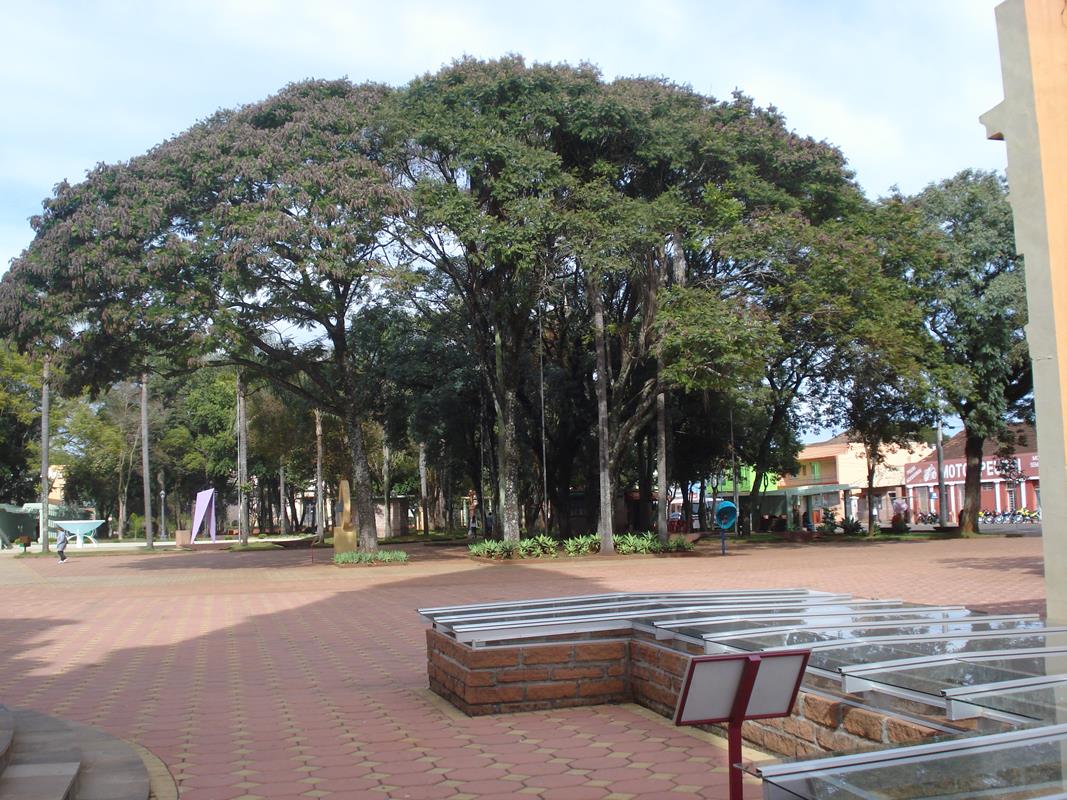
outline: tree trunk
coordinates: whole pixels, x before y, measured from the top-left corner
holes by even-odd
[[[597,378],[595,382],[595,391],[597,402],[599,511],[597,531],[600,541],[600,554],[614,554],[613,527],[613,507],[614,483],[610,458],[611,433],[608,406],[608,391],[609,375],[606,330],[602,295],[598,284],[591,281],[590,292],[594,315],[594,325]]]
[[[49,497],[51,484],[49,478],[50,424],[50,389],[51,355],[47,353],[44,357],[42,389],[41,444],[41,492],[40,496],[41,508],[39,519],[39,539],[42,552],[46,554],[49,550],[48,532],[49,524]]]
[[[518,474],[519,468],[518,437],[517,428],[518,401],[516,389],[504,386],[502,401],[497,404],[497,475],[498,483],[496,505],[494,516],[494,533],[499,530],[504,541],[519,541],[521,528],[520,521],[519,486]]]
[[[878,524],[876,523],[874,507],[874,487],[876,467],[876,462],[871,457],[868,450],[867,461],[867,499],[868,521],[868,536],[873,536],[879,533]]]
[[[315,509],[316,541],[321,544],[325,539],[325,513],[323,473],[323,461],[324,457],[323,444],[323,434],[321,414],[320,409],[315,409],[314,414],[315,421],[316,453],[315,498]]]
[[[657,458],[658,486],[657,490],[659,498],[657,514],[657,533],[659,538],[663,543],[668,540],[668,526],[669,512],[667,464],[667,422],[666,393],[662,391],[657,394],[656,401],[657,443]]]
[[[127,520],[127,499],[125,493],[119,496],[118,505],[118,538],[121,542],[125,536]]]
[[[385,536],[393,536],[393,530],[390,497],[391,493],[390,476],[390,461],[391,453],[390,448],[387,442],[383,441],[383,497],[385,528]]]
[[[706,479],[702,477],[700,481],[698,513],[699,529],[703,532],[708,530],[708,517],[706,505],[706,494],[707,484]],[[719,480],[716,476],[713,486],[713,494],[712,517],[714,521],[715,506],[718,500],[718,494]]]
[[[141,403],[140,408],[141,426],[144,509],[144,520],[146,544],[147,549],[153,549],[153,527],[151,495],[152,495],[150,471],[148,424],[148,372],[143,372],[141,378]]]
[[[289,519],[287,514],[286,503],[287,494],[286,489],[285,468],[284,464],[279,467],[279,489],[278,493],[279,499],[279,517],[282,535],[288,535],[290,531]]]
[[[424,442],[419,442],[418,466],[420,482],[420,506],[422,514],[424,535],[429,535],[430,531],[428,470],[426,446]]]
[[[351,490],[353,523],[357,528],[360,549],[366,552],[374,552],[378,549],[375,511],[371,486],[371,476],[365,449],[361,422],[354,407],[350,405],[346,410],[346,420],[353,480]]]
[[[959,518],[960,531],[963,536],[975,536],[978,532],[978,514],[981,496],[981,468],[985,437],[974,434],[965,428],[965,450],[966,464],[964,502],[963,508]]]
[[[247,435],[245,386],[240,372],[237,374],[237,431],[238,453],[238,497],[239,511],[238,522],[239,540],[242,545],[247,545],[250,532],[249,515],[247,459]]]

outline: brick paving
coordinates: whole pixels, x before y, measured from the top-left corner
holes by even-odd
[[[459,548],[411,546],[412,564],[339,570],[308,551],[212,552],[74,558],[62,567],[50,559],[0,558],[0,586],[7,587],[4,618],[0,623],[0,703],[34,709],[94,725],[149,748],[169,766],[185,800],[289,800],[297,798],[540,798],[727,797],[724,742],[706,734],[673,727],[668,721],[630,704],[467,719],[427,690],[424,627],[414,612],[417,607],[565,594],[623,591],[799,586],[934,603],[962,603],[993,611],[1043,611],[1044,597],[1040,538],[988,539],[927,542],[738,546],[730,557],[586,559],[498,564],[472,563]],[[752,781],[746,791],[758,798],[760,786]]]

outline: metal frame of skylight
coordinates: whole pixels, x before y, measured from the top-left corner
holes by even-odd
[[[827,594],[809,597],[789,595],[782,597],[756,595],[742,598],[710,596],[704,597],[680,598],[678,604],[662,607],[668,601],[661,598],[645,599],[629,598],[620,600],[570,605],[491,610],[475,609],[465,613],[450,613],[435,615],[430,620],[436,625],[470,624],[480,622],[490,623],[496,620],[508,622],[524,619],[555,619],[571,616],[583,616],[631,611],[633,616],[649,616],[660,612],[666,615],[673,613],[712,611],[721,608],[748,607],[773,608],[780,606],[783,601],[800,606],[817,605],[843,601],[851,596]]]
[[[499,601],[488,603],[439,606],[419,609],[417,613],[430,623],[438,616],[459,612],[473,612],[495,610],[528,609],[540,607],[551,608],[574,603],[592,603],[598,601],[614,602],[627,599],[642,601],[667,600],[699,597],[758,596],[798,596],[802,597],[827,595],[834,593],[798,588],[786,588],[782,589],[753,589],[713,590],[682,592],[626,592],[568,596],[510,601]]]
[[[984,696],[1003,696],[1036,690],[1061,684],[1067,684],[1067,673],[1048,676],[1038,676],[1008,681],[945,689],[941,689],[941,695],[946,699],[948,719],[953,720],[986,715],[990,710],[999,713],[1010,713],[991,708],[971,700]]]
[[[902,687],[869,678],[863,675],[885,672],[904,672],[925,667],[957,662],[991,661],[1063,654],[1067,654],[1067,646],[1047,648],[1027,648],[1012,650],[990,651],[979,653],[960,653],[892,660],[838,668],[842,690],[849,694],[875,690],[885,694],[943,707],[947,705],[944,697]],[[830,674],[825,670],[816,670],[820,674]]]
[[[827,778],[826,773],[854,772],[874,769],[900,762],[957,754],[968,755],[1000,749],[1006,746],[1024,746],[1056,742],[1067,738],[1067,724],[1052,725],[936,742],[840,756],[766,765],[756,765],[753,770],[760,778],[771,782],[772,791],[764,794],[771,800],[797,796],[786,787],[777,786],[772,782],[793,779]],[[1043,796],[1049,798],[1066,796],[1061,793]]]
[[[539,617],[524,617],[517,619],[493,619],[475,622],[463,622],[458,620],[467,618],[439,618],[434,621],[434,628],[449,630],[458,641],[483,644],[492,640],[524,638],[618,629],[629,630],[633,628],[632,621],[637,616],[648,617],[633,613],[636,609],[631,608],[612,611],[607,610],[588,614],[573,614]],[[709,605],[705,609],[694,609],[710,613],[717,609],[728,613],[702,619],[708,622],[734,618],[742,619],[755,613],[784,608],[781,604],[772,601],[762,603]],[[818,608],[828,603],[808,603],[794,608],[810,616],[808,609]],[[826,613],[840,615],[839,611]],[[860,601],[875,603],[882,601]]]
[[[968,616],[951,618],[924,618],[918,615],[913,619],[882,621],[867,623],[849,623],[826,625],[785,626],[776,628],[765,628],[753,629],[743,632],[733,632],[723,635],[717,635],[716,641],[725,641],[747,637],[766,636],[803,631],[815,632],[822,631],[894,628],[920,624],[937,625],[1000,622],[1041,620],[1040,614],[988,615],[976,613]]]

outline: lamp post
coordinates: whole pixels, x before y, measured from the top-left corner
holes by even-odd
[[[166,495],[165,490],[161,488],[159,492],[160,504],[160,512],[161,516],[160,523],[160,538],[165,539],[167,535],[166,530],[166,521],[165,517],[166,511],[165,501]]]

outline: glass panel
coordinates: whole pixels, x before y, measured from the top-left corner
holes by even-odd
[[[941,690],[965,686],[973,686],[1039,676],[1063,674],[1067,665],[1067,653],[1044,655],[1022,655],[1014,657],[1003,656],[984,660],[954,660],[932,665],[907,669],[891,669],[863,674],[861,678],[874,682],[933,695],[940,695]]]
[[[966,617],[972,613],[964,609],[924,610],[920,607],[899,603],[884,608],[870,607],[859,608],[853,605],[842,611],[840,607],[823,607],[819,609],[784,610],[781,616],[759,616],[753,615],[742,620],[725,620],[721,622],[694,622],[686,626],[670,625],[671,629],[698,638],[702,637],[717,641],[716,636],[762,628],[773,628],[790,627],[803,628],[812,626],[847,625],[854,623],[920,620],[940,620]],[[734,640],[724,640],[723,644],[734,645]]]
[[[762,635],[757,634],[741,639],[730,639],[727,643],[740,649],[753,650],[793,646],[801,647],[841,640],[857,640],[875,637],[910,636],[937,634],[971,633],[1033,629],[1042,627],[1044,623],[1039,619],[1005,620],[994,622],[984,622],[980,616],[952,620],[921,620],[913,623],[882,627],[879,619],[879,627],[847,627],[824,629],[801,629],[785,632]],[[998,642],[1004,641],[997,637]]]
[[[794,776],[768,777],[767,782],[805,800],[916,800],[920,799],[957,800],[994,797],[998,800],[1035,800],[1057,794],[1064,790],[1063,736],[1057,740],[980,747],[967,751],[928,754],[879,764],[863,764]]]
[[[1011,690],[1000,694],[985,694],[975,697],[963,697],[959,699],[971,704],[1024,717],[1047,723],[1056,723],[1067,719],[1067,680],[1059,683],[1043,687]]]

